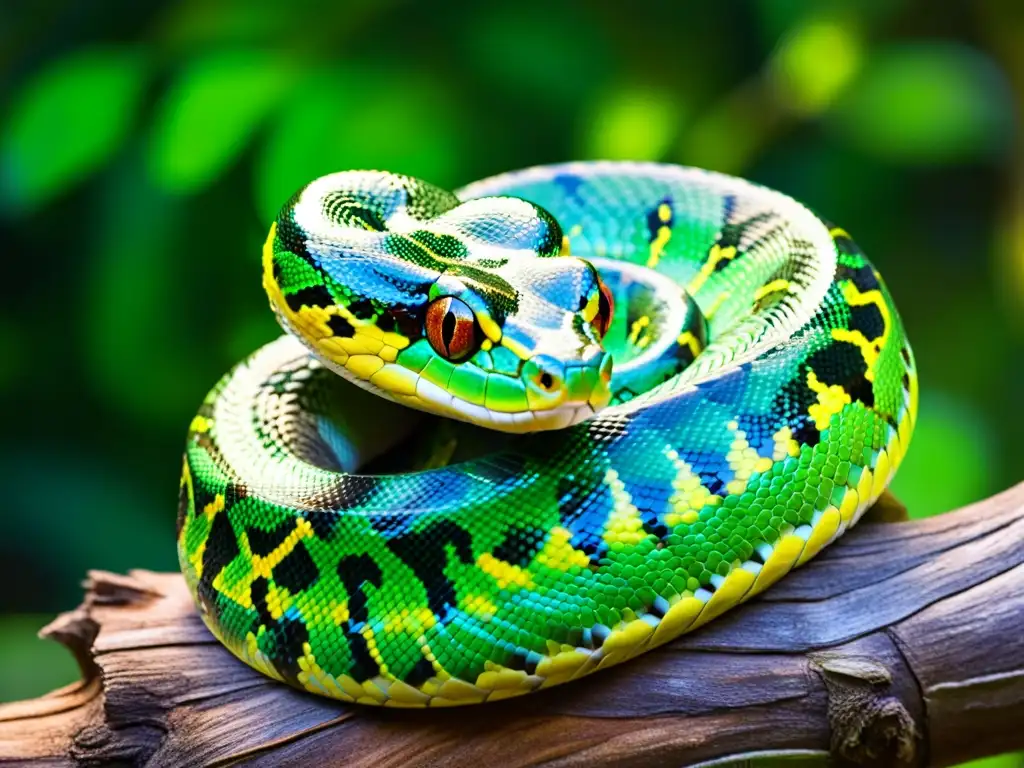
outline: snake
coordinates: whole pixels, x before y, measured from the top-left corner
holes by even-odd
[[[206,397],[188,429],[177,513],[177,550],[181,569],[203,622],[224,646],[255,670],[299,689],[346,702],[403,707],[436,707],[491,702],[552,687],[626,661],[695,629],[761,592],[847,531],[885,490],[908,447],[917,413],[918,383],[914,359],[888,288],[849,234],[782,192],[717,172],[659,163],[595,161],[540,166],[493,176],[452,192],[406,175],[346,170],[311,181],[287,201],[274,221],[262,251],[262,285],[284,333],[232,368]]]

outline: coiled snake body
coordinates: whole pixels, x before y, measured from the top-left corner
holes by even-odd
[[[189,432],[177,520],[180,564],[207,626],[234,654],[267,675],[321,695],[371,704],[441,706],[500,699],[557,684],[620,662],[695,628],[762,590],[843,533],[883,491],[907,449],[916,413],[917,383],[912,356],[888,290],[849,236],[784,195],[735,178],[676,166],[630,163],[574,163],[509,173],[473,184],[454,195],[414,179],[384,173],[346,172],[317,179],[283,207],[263,250],[264,286],[287,335],[268,344],[228,374],[207,397]],[[487,428],[454,429],[452,418]]]

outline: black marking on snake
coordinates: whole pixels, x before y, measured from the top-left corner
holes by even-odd
[[[721,248],[734,247],[738,250],[744,233],[755,224],[767,222],[773,219],[774,214],[770,212],[764,212],[735,223],[726,222],[722,227],[721,233],[715,244]],[[722,259],[715,265],[715,271],[720,271],[728,265],[730,259]]]
[[[327,324],[335,337],[352,337],[355,333],[355,329],[347,319],[339,315],[330,315],[327,320]]]
[[[645,533],[654,537],[660,541],[667,537],[670,531],[669,527],[664,523],[656,513],[649,511],[644,511],[641,522],[642,527]]]
[[[250,495],[249,489],[244,483],[238,482],[231,482],[226,487],[224,493],[224,501],[226,509],[230,509],[233,505],[246,498]]]
[[[318,580],[319,572],[304,543],[300,540],[294,547],[274,568],[272,573],[275,584],[286,589],[293,595],[310,588]]]
[[[353,298],[347,305],[347,310],[358,319],[365,320],[372,318],[382,310],[387,305],[382,302],[375,302],[371,299],[366,297]]]
[[[531,675],[535,673],[538,665],[542,660],[541,655],[534,651],[527,651],[520,648],[515,648],[506,660],[504,666],[514,670],[521,670]]]
[[[859,257],[863,257],[863,252],[852,237],[843,230],[822,218],[822,221],[832,234],[833,240],[839,252],[843,255]]]
[[[368,603],[369,596],[366,591],[367,586],[379,589],[382,584],[382,574],[376,562],[369,555],[359,555],[342,558],[337,567],[337,572],[348,596],[347,604],[349,617],[342,625],[349,643],[352,660],[351,677],[360,682],[378,674],[378,666],[371,656],[365,639],[359,630],[369,618]]]
[[[250,587],[250,598],[258,614],[257,622],[264,626],[266,639],[262,641],[268,644],[267,655],[274,660],[273,665],[281,675],[294,684],[298,682],[298,675],[301,669],[297,661],[305,655],[304,645],[309,642],[309,632],[302,620],[293,615],[287,614],[275,619],[268,608],[267,599],[269,591],[269,583],[265,577],[260,576],[255,579]],[[258,625],[250,629],[254,634],[258,634]]]
[[[285,293],[285,299],[290,309],[297,313],[302,306],[319,307],[325,308],[334,304],[334,300],[327,288],[322,284],[312,286],[308,286],[294,292],[289,293]]]
[[[208,490],[208,487],[201,483],[197,484],[193,483],[193,502],[195,511],[197,515],[203,512],[206,506],[214,500],[214,494]]]
[[[789,424],[794,440],[801,444],[806,444],[812,448],[820,442],[820,432],[817,428],[816,423],[809,415],[802,414],[791,420]]]
[[[648,242],[654,242],[658,237],[662,227],[668,227],[670,230],[674,224],[674,210],[672,206],[672,197],[666,196],[646,214],[646,222],[648,233]],[[668,221],[663,221],[660,214],[660,209],[663,205],[668,207],[669,211]]]
[[[836,277],[836,282],[843,281],[849,281],[862,293],[878,289],[880,285],[879,281],[872,267],[866,263],[858,267],[852,267],[840,263],[837,268]]]
[[[425,588],[427,593],[428,607],[442,622],[450,609],[456,605],[455,587],[444,572],[448,568],[449,546],[461,562],[467,565],[474,563],[471,538],[468,532],[451,520],[438,520],[420,530],[406,531],[386,542],[388,549],[410,568]]]
[[[817,401],[817,394],[807,384],[809,372],[813,372],[817,380],[827,386],[837,385],[842,387],[853,401],[859,401],[869,408],[874,407],[874,392],[871,382],[866,379],[867,366],[859,347],[851,342],[833,341],[829,346],[813,353],[801,365],[796,376],[784,385],[774,398],[774,409],[783,415],[792,430],[794,439],[812,447],[820,441],[820,433],[814,421],[809,415],[809,407]]]
[[[860,331],[868,341],[877,342],[884,336],[886,328],[884,319],[878,306],[873,303],[863,305],[849,306],[850,313],[849,330],[854,331]]]
[[[269,610],[266,600],[269,593],[269,582],[267,578],[262,576],[257,576],[250,585],[250,599],[258,615],[259,622],[268,627],[276,622]]]
[[[804,362],[799,368],[795,376],[783,385],[776,394],[773,401],[773,411],[781,415],[784,424],[790,427],[794,439],[801,444],[805,443],[812,447],[820,442],[820,433],[809,415],[809,406],[817,402],[817,394],[812,391],[807,383],[808,364]]]
[[[191,488],[192,484],[187,478],[187,475],[183,472],[179,485],[179,496],[176,521],[176,538],[180,538],[181,533],[187,520],[190,506],[194,514],[194,503],[193,492]]]
[[[254,555],[265,557],[269,555],[282,544],[289,535],[295,531],[296,526],[294,521],[284,520],[268,531],[257,527],[249,527],[246,532],[250,550]]]
[[[501,543],[496,546],[491,553],[495,558],[519,567],[526,567],[533,559],[542,546],[546,536],[535,529],[514,526],[509,529]]]
[[[219,512],[214,515],[213,520],[203,553],[201,582],[211,587],[214,580],[226,566],[232,562],[240,553],[234,530],[226,514]]]
[[[421,658],[404,674],[403,681],[407,684],[417,688],[436,674],[433,666],[429,660],[425,658]]]
[[[397,328],[396,320],[394,315],[388,311],[384,311],[373,318],[373,321],[376,326],[383,331],[388,332],[394,332]]]
[[[671,607],[668,600],[662,596],[656,596],[654,600],[649,607],[649,612],[657,618],[663,618],[668,612]]]
[[[870,409],[875,405],[873,384],[865,378],[868,368],[860,348],[851,342],[833,341],[832,345],[817,351],[807,358],[805,364],[813,370],[818,380],[828,386],[839,385],[848,393],[852,400],[861,402]],[[817,400],[817,395],[813,393],[812,403]]]
[[[315,261],[309,252],[306,245],[306,231],[296,223],[294,217],[294,204],[298,201],[301,191],[290,199],[283,210],[284,212],[277,219],[276,238],[279,246],[278,250],[287,250],[311,265],[315,265]]]
[[[595,649],[600,648],[611,635],[611,629],[603,624],[596,624],[590,628],[590,634],[591,646]]]
[[[367,641],[358,628],[350,627],[344,629],[352,659],[349,674],[356,682],[362,682],[379,674],[379,667],[370,653]]]
[[[364,554],[345,557],[340,560],[337,567],[337,572],[348,596],[348,610],[350,623],[363,624],[368,620],[368,595],[364,589],[368,585],[379,589],[382,584],[382,574],[379,567],[372,557]]]
[[[310,525],[314,534],[319,540],[328,541],[332,538],[341,520],[341,516],[332,510],[317,510],[315,511],[307,512],[305,518]]]
[[[556,491],[561,526],[570,532],[571,536],[570,542],[573,547],[585,553],[592,562],[600,560],[607,553],[608,547],[602,535],[607,516],[606,510],[614,505],[610,489],[596,473],[589,472],[584,476],[570,473],[559,478]],[[587,466],[581,462],[578,466],[582,467]]]
[[[415,340],[423,336],[423,331],[425,308],[425,303],[417,305],[409,305],[395,304],[377,318],[376,323],[383,331],[397,331],[411,340]]]

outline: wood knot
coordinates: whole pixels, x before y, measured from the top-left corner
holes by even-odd
[[[859,765],[886,766],[909,766],[915,764],[917,743],[920,737],[912,717],[900,700],[890,693],[892,676],[885,666],[870,658],[826,653],[813,655],[814,667],[824,681],[828,695],[828,712],[831,734],[831,750],[834,755],[847,762]]]

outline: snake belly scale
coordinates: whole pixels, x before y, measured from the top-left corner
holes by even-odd
[[[264,674],[311,692],[350,702],[419,707],[488,702],[556,685],[632,658],[704,623],[758,593],[842,534],[884,490],[907,449],[916,415],[918,377],[899,317],[882,279],[847,234],[780,193],[725,175],[669,165],[597,162],[538,167],[481,180],[453,194],[414,179],[385,173],[343,172],[315,180],[287,202],[270,231],[263,253],[263,283],[286,334],[235,367],[208,395],[189,430],[180,493],[177,542],[181,568],[207,626],[234,654]],[[500,446],[460,460],[428,462],[405,471],[360,472],[376,456],[387,453],[408,417],[423,411],[506,433]]]

